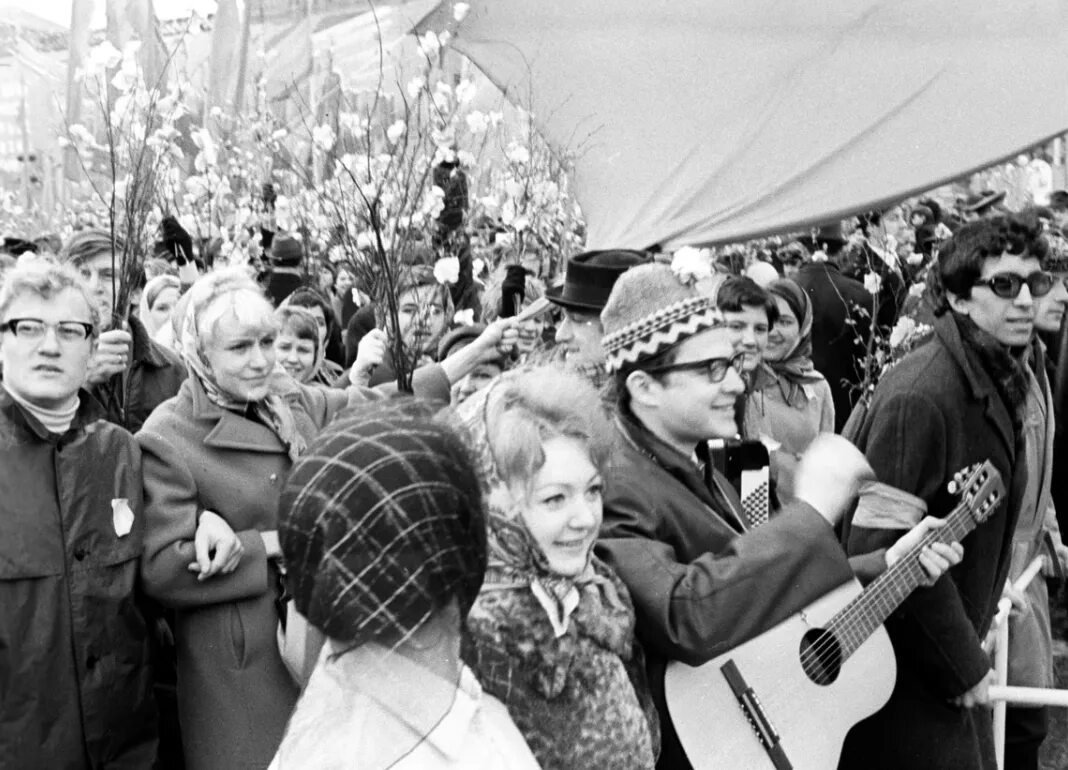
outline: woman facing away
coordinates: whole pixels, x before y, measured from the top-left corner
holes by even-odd
[[[431,417],[427,407],[414,402],[393,402],[382,408],[356,410],[328,426],[294,467],[281,498],[280,536],[296,609],[328,639],[271,766],[272,770],[433,770],[437,768],[528,770],[538,766],[502,704],[482,691],[472,671],[460,661],[461,627],[482,583],[486,564],[486,539],[481,490],[469,451],[455,432]]]
[[[634,637],[634,611],[624,584],[592,552],[602,519],[602,472],[611,453],[611,430],[596,390],[582,377],[556,366],[511,371],[458,408],[479,454],[479,469],[488,502],[489,564],[484,585],[467,619],[466,656],[486,690],[503,701],[543,768],[652,768],[658,751],[659,733],[655,712],[645,684],[642,655]]]
[[[744,415],[744,435],[770,443],[771,472],[780,500],[792,499],[793,475],[798,459],[820,432],[834,432],[835,413],[830,387],[823,375],[815,370],[811,359],[813,314],[811,302],[806,293],[793,280],[781,279],[770,283],[766,289],[778,307],[778,317],[770,330],[761,365],[754,371],[752,385],[746,399]]]

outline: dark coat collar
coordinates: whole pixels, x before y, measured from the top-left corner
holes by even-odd
[[[129,329],[132,339],[132,360],[156,369],[163,368],[171,364],[160,345],[151,339],[145,326],[137,317],[132,315],[128,318]]]
[[[37,418],[14,400],[6,388],[0,385],[0,413],[13,425],[42,440],[55,442],[74,431],[79,431],[89,424],[101,419],[97,411],[94,400],[89,393],[84,390],[79,391],[79,406],[71,425],[66,433],[61,435],[50,432]]]
[[[1004,403],[989,372],[985,371],[976,354],[967,350],[951,310],[934,320],[935,335],[947,351],[962,373],[972,397],[984,403],[985,415],[994,426],[1011,454],[1015,455],[1016,441],[1009,405]]]
[[[220,448],[269,453],[287,453],[287,449],[274,431],[266,425],[224,408],[210,400],[199,380],[196,376],[190,376],[182,386],[189,391],[191,402],[193,419],[214,424],[203,440],[204,445]]]
[[[704,463],[705,473],[703,477],[693,461],[655,435],[632,415],[616,414],[617,426],[625,440],[638,452],[647,457],[666,471],[740,533],[745,530],[742,516],[733,501],[735,496],[722,485],[729,483],[720,478],[712,466],[707,446],[704,442],[697,445],[695,450],[699,459]]]

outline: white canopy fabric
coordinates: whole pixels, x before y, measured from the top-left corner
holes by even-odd
[[[925,190],[1006,157],[1068,129],[1067,0],[823,0],[814,4],[781,0],[472,0],[467,17],[455,25],[453,3],[443,2],[421,28],[454,30],[454,44],[515,101],[530,111],[551,144],[575,156],[575,189],[588,223],[587,248],[699,245],[727,242],[809,227]]]

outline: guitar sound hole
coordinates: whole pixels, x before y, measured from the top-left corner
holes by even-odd
[[[838,678],[842,663],[842,652],[840,644],[836,637],[830,632],[823,629],[811,629],[802,638],[800,648],[800,657],[803,669],[812,682],[818,685],[824,686],[832,684]]]

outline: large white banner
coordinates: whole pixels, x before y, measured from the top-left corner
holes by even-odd
[[[809,226],[919,192],[1011,155],[1068,128],[1068,56],[1065,0],[821,0],[815,3],[746,0],[474,0],[462,22],[454,23],[455,3],[445,2],[422,25],[427,29],[452,28],[455,47],[473,61],[516,102],[529,109],[552,144],[576,157],[576,190],[588,222],[588,248],[665,246],[724,242]]]

